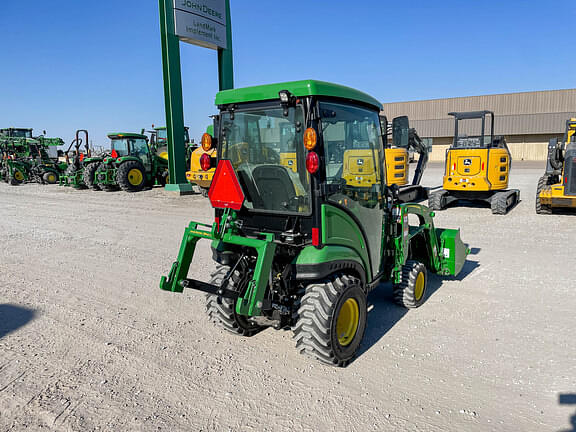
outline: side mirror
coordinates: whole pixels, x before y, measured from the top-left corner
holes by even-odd
[[[393,119],[392,127],[393,143],[395,147],[403,148],[407,148],[409,144],[409,120],[407,116],[401,116]]]
[[[47,130],[43,130],[43,135],[46,135],[47,132],[45,131]]]

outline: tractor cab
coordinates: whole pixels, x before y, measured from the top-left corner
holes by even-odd
[[[148,139],[145,135],[128,133],[118,133],[116,134],[108,134],[108,138],[110,138],[111,159],[108,158],[108,162],[114,162],[112,159],[118,159],[124,157],[131,156],[139,158],[145,166],[150,166],[150,148],[148,143]]]
[[[0,129],[0,136],[2,136],[10,138],[26,138],[31,139],[32,137],[32,133],[33,129],[29,128],[7,128],[5,129]]]

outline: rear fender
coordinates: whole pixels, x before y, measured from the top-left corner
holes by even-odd
[[[313,246],[308,246],[303,249],[293,263],[296,280],[316,280],[323,279],[336,272],[344,271],[351,272],[358,276],[366,284],[366,272],[362,258],[353,249],[342,246],[332,246],[328,245],[319,249]]]

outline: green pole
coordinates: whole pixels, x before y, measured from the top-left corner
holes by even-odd
[[[220,91],[234,88],[233,75],[233,66],[232,43],[231,15],[230,13],[230,0],[226,0],[226,41],[227,49],[218,48],[218,60],[219,82],[219,89]]]
[[[181,74],[179,40],[175,33],[175,27],[172,0],[159,0],[160,23],[164,87],[168,153],[168,161],[170,184],[166,185],[165,190],[182,194],[192,193],[192,185],[186,181],[185,173],[186,169],[186,152],[184,140],[184,121]]]

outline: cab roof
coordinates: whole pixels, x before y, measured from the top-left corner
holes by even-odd
[[[365,103],[373,106],[379,110],[382,110],[382,105],[379,101],[365,93],[352,88],[328,82],[313,80],[301,80],[288,82],[255,86],[221,91],[216,94],[215,105],[226,105],[226,104],[279,99],[278,91],[287,90],[296,97],[315,96],[324,96],[341,98]]]
[[[117,132],[113,133],[109,133],[107,134],[108,138],[130,138],[143,139],[147,139],[147,136],[142,134],[126,132]]]

